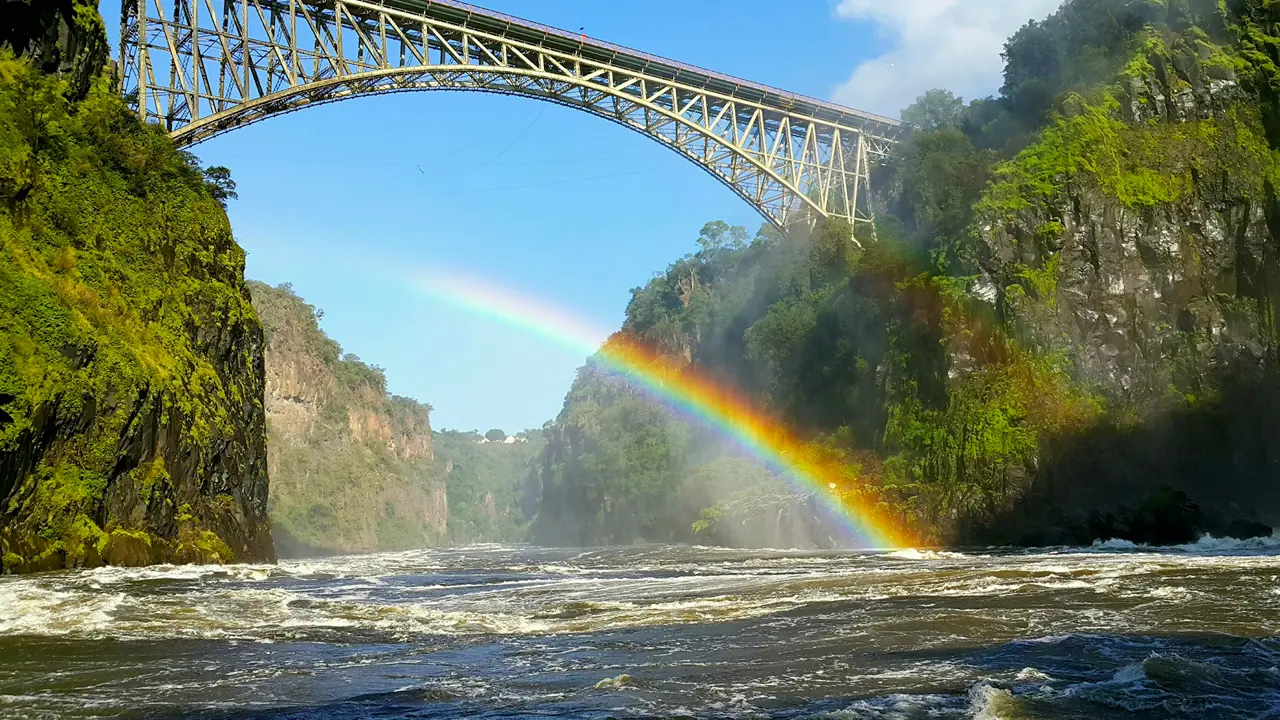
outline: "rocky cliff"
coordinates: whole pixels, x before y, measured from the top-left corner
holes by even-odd
[[[73,94],[77,98],[83,97],[109,60],[103,20],[98,11],[97,0],[0,0],[0,48],[6,48],[31,62],[44,74],[62,76]]]
[[[266,332],[266,406],[269,434],[268,462],[272,481],[270,503],[277,543],[283,555],[362,552],[413,549],[439,544],[445,536],[449,510],[445,484],[435,465],[429,416],[430,407],[405,398],[388,396],[383,372],[348,355],[318,327],[317,311],[285,286],[273,288],[261,283],[250,283],[254,302]]]
[[[235,242],[223,208],[201,169],[158,131],[143,127],[102,77],[95,78],[79,101],[81,77],[47,77],[26,61],[0,58],[0,499],[0,548],[6,573],[111,564],[192,563],[275,560],[266,511],[267,494],[262,335],[243,280],[244,254]],[[77,49],[102,44],[100,19],[90,23],[85,3],[66,4],[75,14],[58,13],[61,31],[42,25],[29,35],[43,68],[64,69]],[[65,27],[96,27],[94,37],[66,36]],[[31,3],[27,9],[41,18],[58,4]],[[19,21],[12,2],[5,4],[5,24]]]
[[[679,363],[751,396],[763,412],[789,425],[809,449],[844,464],[850,481],[832,483],[831,491],[883,509],[921,542],[972,544],[1073,544],[1111,538],[1160,543],[1187,542],[1204,532],[1250,537],[1280,525],[1280,349],[1276,312],[1280,283],[1280,206],[1276,194],[1280,140],[1280,10],[1260,0],[1067,0],[1053,16],[1023,26],[1005,45],[1005,83],[998,96],[966,102],[943,90],[931,91],[903,113],[915,128],[875,176],[878,241],[854,248],[849,228],[817,219],[812,230],[780,237],[766,228],[753,239],[715,222],[704,229],[695,251],[634,292],[623,332]],[[677,537],[688,510],[680,505],[703,462],[678,422],[603,390],[587,369],[571,391],[532,481],[542,494],[534,536],[553,542],[612,541]],[[770,517],[805,517],[801,498],[766,504],[718,491],[695,527],[700,538],[737,544],[730,527],[748,525],[797,543],[821,538],[822,532],[779,532]],[[614,515],[642,517],[638,533]]]
[[[1050,461],[1000,532],[980,531],[980,538],[1078,541],[1099,534],[1131,535],[1135,516],[1164,497],[1200,529],[1227,533],[1232,524],[1280,525],[1280,417],[1275,410],[1278,337],[1275,313],[1280,284],[1275,154],[1268,140],[1267,69],[1259,67],[1257,18],[1247,9],[1208,8],[1178,16],[1172,6],[1147,17],[1148,26],[1131,34],[1127,63],[1113,83],[1090,93],[1068,93],[1058,114],[1032,145],[1000,169],[976,212],[976,249],[981,269],[976,295],[995,302],[1023,344],[1068,360],[1071,378],[1102,401],[1106,419],[1040,459]],[[1185,540],[1196,531],[1188,528],[1169,539]]]

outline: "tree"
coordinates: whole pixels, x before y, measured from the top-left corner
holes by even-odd
[[[212,196],[225,208],[228,200],[237,199],[236,184],[232,178],[230,170],[222,166],[214,166],[204,170],[205,182]]]
[[[1012,114],[1030,126],[1036,126],[1044,119],[1059,89],[1062,59],[1059,41],[1046,22],[1030,22],[1013,35],[1006,44],[1002,56],[1006,63],[1002,93]]]
[[[502,429],[491,429],[486,433],[484,437],[491,442],[500,442],[506,439],[507,435]]]
[[[931,89],[902,112],[902,121],[918,130],[933,131],[960,126],[965,118],[965,105],[963,99],[944,89]]]
[[[900,212],[903,218],[916,233],[921,248],[929,249],[963,239],[972,215],[972,207],[986,187],[994,160],[993,154],[976,151],[968,137],[955,127],[934,132],[914,134],[901,150],[900,181],[901,185]]]
[[[705,259],[709,259],[717,251],[725,249],[741,250],[745,245],[749,236],[747,230],[740,226],[731,226],[723,221],[714,221],[704,225],[697,242]]]

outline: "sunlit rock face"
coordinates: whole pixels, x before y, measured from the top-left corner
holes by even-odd
[[[285,287],[276,288],[252,282],[253,300],[267,333],[266,388],[273,529],[282,555],[329,554],[411,549],[437,545],[445,539],[449,509],[443,473],[435,465],[428,405],[387,395],[382,372],[342,353],[341,348],[318,328],[317,311]]]
[[[1265,152],[1256,111],[1235,82],[1191,72],[1174,80],[1133,77],[1113,114],[1129,126],[1155,125],[1150,135],[1202,132],[1232,134],[1219,145],[1170,145],[1167,167],[1155,168],[1177,199],[1166,202],[1127,202],[1105,183],[1086,175],[1075,175],[1058,194],[1009,218],[986,217],[980,236],[985,254],[983,285],[1004,291],[1019,284],[1029,268],[1053,268],[1044,297],[1001,293],[1001,301],[1023,318],[1022,327],[1038,341],[1069,352],[1087,380],[1103,384],[1110,394],[1140,403],[1166,392],[1172,382],[1188,382],[1187,372],[1206,378],[1235,363],[1261,364],[1265,353],[1266,318],[1257,301],[1266,300],[1268,281],[1279,277],[1266,208],[1262,156],[1253,154]]]

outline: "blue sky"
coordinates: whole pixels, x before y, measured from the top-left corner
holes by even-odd
[[[193,147],[205,164],[231,167],[241,197],[228,208],[238,240],[248,253],[247,277],[273,284],[290,282],[297,293],[325,312],[321,326],[348,351],[386,370],[390,391],[432,404],[436,428],[516,430],[540,426],[558,413],[582,354],[545,339],[450,307],[395,279],[415,270],[458,270],[574,312],[592,326],[617,328],[633,289],[691,249],[703,223],[718,219],[756,229],[762,220],[747,204],[695,166],[638,134],[575,110],[526,99],[457,92],[428,92],[356,99],[273,118]],[[483,4],[495,10],[558,26],[751,80],[892,115],[930,86],[950,86],[969,96],[997,89],[999,41],[1028,18],[1045,14],[1053,0],[1015,0],[1007,5],[989,0],[793,0],[489,0]],[[114,31],[119,0],[103,0],[102,11]],[[943,49],[922,60],[910,51],[917,45]],[[983,42],[950,42],[955,34],[972,39],[979,30],[990,36]]]

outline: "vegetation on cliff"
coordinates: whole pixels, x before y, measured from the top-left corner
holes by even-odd
[[[236,245],[216,189],[191,156],[180,152],[160,131],[143,126],[103,78],[97,75],[81,101],[70,80],[44,75],[26,61],[0,56],[0,500],[0,542],[6,572],[114,563],[263,561],[274,557],[267,527],[261,332],[243,281],[244,252]]]
[[[275,288],[253,281],[249,287],[266,335],[266,401],[273,529],[281,554],[346,553],[413,549],[438,545],[445,539],[448,510],[445,486],[434,461],[429,405],[387,394],[384,372],[347,353],[319,328],[317,311],[297,296],[287,284]]]
[[[507,444],[507,434],[493,429],[486,433],[431,430],[431,406],[387,393],[384,372],[345,352],[318,326],[322,313],[295,294],[289,285],[274,287],[251,281],[252,298],[266,334],[266,403],[273,531],[282,556],[419,549],[444,544],[522,541],[527,524],[524,487],[530,461],[544,445],[540,431],[522,432]]]
[[[517,542],[525,540],[532,509],[527,505],[526,482],[531,464],[546,444],[542,430],[525,431],[511,437],[502,432],[491,430],[482,437],[479,433],[446,430],[434,434],[437,463],[446,480],[449,510],[448,537],[451,544]]]
[[[1280,289],[1274,192],[1280,134],[1279,12],[1269,3],[1240,0],[1070,0],[1046,21],[1030,23],[1008,41],[1002,94],[966,104],[945,91],[932,91],[903,115],[918,128],[875,179],[880,207],[878,241],[856,252],[847,227],[818,222],[814,231],[783,238],[768,228],[754,236],[716,222],[703,229],[696,251],[634,294],[623,331],[750,394],[826,452],[841,453],[869,492],[929,538],[953,542],[1012,543],[1086,542],[1103,536],[1161,542],[1191,539],[1197,532],[1280,522],[1280,485],[1274,472],[1279,427],[1275,301]],[[744,522],[731,499],[707,508],[693,528],[677,498],[718,454],[690,457],[692,429],[588,367],[573,385],[534,478],[542,496],[535,538],[579,543],[672,539]],[[726,493],[755,483],[741,472]],[[632,512],[645,520],[635,527],[618,525]]]

